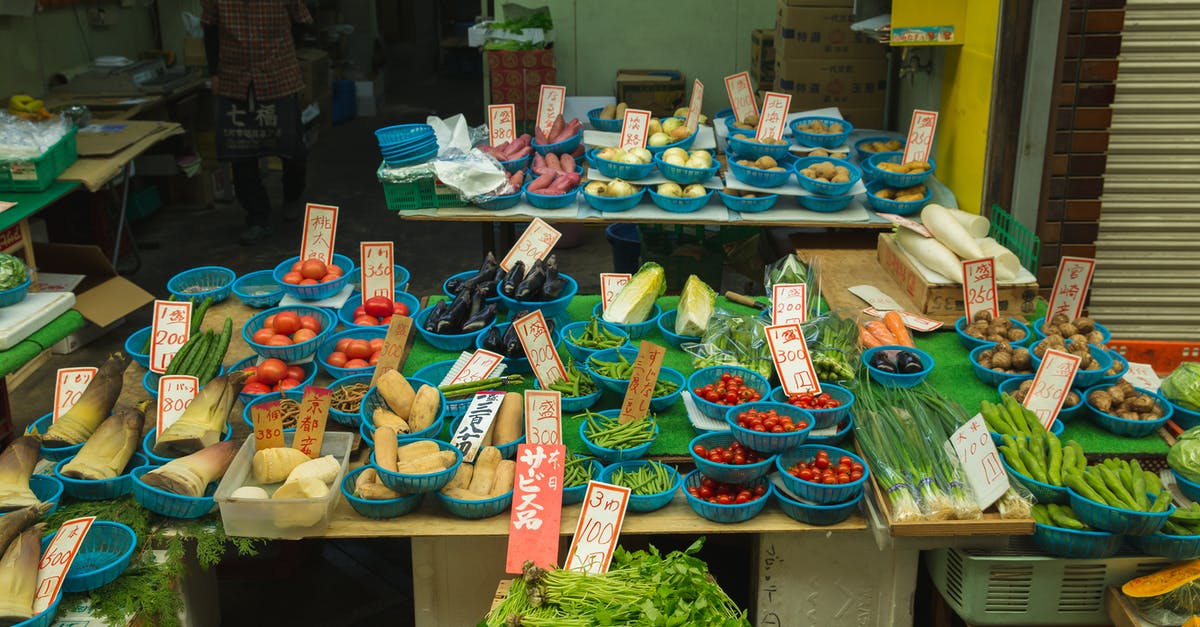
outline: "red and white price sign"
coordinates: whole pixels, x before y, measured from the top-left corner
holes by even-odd
[[[647,139],[647,133],[651,114],[649,110],[627,109],[624,113],[619,147],[626,150],[645,147]]]
[[[563,480],[566,446],[559,444],[526,444],[519,445],[517,454],[510,519],[510,528],[505,571],[512,574],[522,574],[524,561],[532,561],[537,567],[548,568],[557,564],[561,516]]]
[[[923,225],[903,216],[889,213],[877,213],[878,216],[883,218],[896,225],[905,227],[927,238],[933,237],[932,233]]]
[[[784,284],[774,284],[772,296],[772,324],[776,325],[791,324],[799,325],[807,321],[807,285],[802,283]]]
[[[190,337],[190,324],[193,304],[189,301],[182,302],[155,300],[152,318],[152,325],[149,370],[160,374],[164,372],[175,355]]]
[[[1161,379],[1150,364],[1133,362],[1129,362],[1127,372],[1123,379],[1135,387],[1141,388],[1157,393],[1161,385]]]
[[[447,385],[479,381],[489,377],[503,360],[503,356],[484,349],[477,349],[468,359],[451,380],[446,383]]]
[[[561,233],[539,218],[535,218],[528,226],[499,264],[505,271],[509,271],[517,261],[523,261],[527,269],[534,261],[544,259],[550,252],[561,237]]]
[[[794,324],[771,325],[765,328],[766,337],[777,372],[785,393],[791,395],[809,392],[815,395],[821,393],[821,386],[815,372],[807,346],[799,325]]]
[[[58,595],[64,581],[65,577],[96,517],[91,516],[74,519],[62,524],[43,553],[39,562],[32,610],[35,615],[47,609]]]
[[[898,312],[904,325],[910,329],[921,332],[929,332],[940,328],[944,326],[942,322],[907,312]],[[873,307],[868,307],[863,310],[864,314],[877,318],[883,318],[886,313]]]
[[[56,377],[54,399],[54,404],[52,410],[52,422],[55,421],[73,407],[80,399],[82,394],[98,371],[97,367],[75,367],[58,369]]]
[[[334,247],[339,207],[308,203],[306,207],[300,260],[318,259],[327,264],[333,263]]]
[[[1072,354],[1055,350],[1047,350],[1034,378],[1032,385],[1023,402],[1024,407],[1034,412],[1043,426],[1049,430],[1062,407],[1076,374],[1081,358]]]
[[[995,318],[999,317],[999,311],[996,296],[995,265],[994,258],[975,259],[962,262],[963,276],[963,293],[966,318],[968,322],[975,320],[975,314],[982,311],[987,311]]]
[[[490,146],[495,146],[515,139],[515,104],[510,104],[488,105],[489,138]]]
[[[297,420],[296,429],[293,439],[293,448],[297,449],[314,459],[320,456],[331,400],[331,390],[324,388],[310,385],[305,387],[301,401],[300,414]]]
[[[276,448],[285,446],[283,435],[282,414],[279,401],[270,401],[270,402],[253,405],[251,409],[256,450],[261,450],[269,448]]]
[[[450,443],[462,452],[464,461],[473,463],[481,447],[482,440],[492,424],[505,395],[503,391],[476,392],[462,420],[450,439]]]
[[[164,430],[179,419],[198,393],[199,389],[199,382],[196,377],[185,375],[163,375],[158,382],[158,391],[156,425],[156,437],[161,436]]]
[[[902,162],[907,163],[913,161],[927,161],[932,147],[937,123],[938,115],[936,111],[918,110],[914,110],[906,143]]]
[[[552,341],[548,325],[540,309],[532,312],[512,323],[533,371],[543,389],[548,389],[551,384],[566,378],[566,371]]]
[[[526,442],[530,444],[542,444],[553,445],[562,443],[561,393],[553,390],[528,390],[524,392]]]
[[[1008,476],[1003,467],[993,440],[984,420],[980,414],[976,414],[973,418],[956,430],[944,445],[948,453],[957,457],[980,508],[985,509],[1001,497],[1009,488]]]
[[[703,101],[704,85],[699,79],[694,79],[693,88],[690,100],[688,113],[685,124],[688,128],[694,132],[699,125]]]
[[[1073,320],[1081,316],[1095,267],[1095,259],[1075,257],[1062,257],[1053,288],[1049,303],[1047,316],[1048,320],[1061,313],[1066,315]]]
[[[565,94],[566,88],[562,86],[545,84],[540,86],[539,92],[538,109],[536,120],[537,126],[544,133],[549,133],[557,117],[562,113],[565,102]]]
[[[620,424],[642,419],[649,413],[650,404],[667,349],[659,345],[643,340],[640,344],[633,366],[630,378],[618,417]]]
[[[725,86],[734,115],[735,121],[742,121],[748,117],[759,113],[753,91],[753,87],[748,72],[741,72],[724,78]]]
[[[594,481],[589,481],[583,504],[566,561],[566,570],[595,574],[601,574],[608,570],[621,529],[631,489]]]
[[[757,128],[756,139],[760,140],[767,139],[781,140],[785,129],[786,122],[791,100],[791,95],[772,92],[765,93],[760,123]]]
[[[622,273],[601,273],[601,286],[602,312],[606,310],[616,296],[631,278],[632,274]]]
[[[382,296],[394,301],[394,242],[360,242],[360,265],[362,300],[378,296]]]

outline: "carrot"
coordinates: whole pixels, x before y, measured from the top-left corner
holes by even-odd
[[[911,347],[915,347],[912,337],[898,312],[893,311],[889,311],[883,316],[883,321],[886,327],[890,330],[897,340],[897,344]]]
[[[860,329],[860,333],[859,336],[860,342],[864,348],[871,348],[884,345],[879,340],[865,329]]]
[[[884,345],[897,345],[897,338],[888,329],[884,323],[876,320],[869,322],[865,325],[866,331],[872,335]]]

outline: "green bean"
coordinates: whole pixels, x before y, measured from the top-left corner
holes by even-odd
[[[586,422],[585,434],[592,443],[603,448],[618,449],[626,449],[635,447],[652,441],[655,437],[656,423],[655,418],[651,416],[641,420],[635,420],[622,424],[616,416],[611,417],[589,411],[576,417],[582,417]]]
[[[577,454],[572,452],[568,452],[564,466],[564,478],[563,483],[564,487],[573,487],[583,485],[595,477],[593,461],[593,457]]]
[[[632,378],[633,368],[633,363],[626,360],[623,355],[618,354],[618,361],[609,362],[598,360],[593,356],[589,358],[588,364],[590,369],[600,375],[611,379],[628,380]],[[665,380],[660,377],[656,382],[652,395],[656,397],[668,396],[678,390],[679,385],[672,381]]]
[[[599,323],[597,317],[593,316],[583,332],[576,336],[567,336],[570,342],[583,348],[597,350],[617,347],[625,344],[627,338],[612,332],[605,326]]]
[[[670,490],[673,484],[672,470],[660,462],[650,461],[633,471],[619,469],[614,472],[611,478],[613,484],[630,488],[633,495],[646,495],[659,494]]]
[[[595,392],[597,388],[591,377],[579,370],[574,361],[569,359],[566,368],[567,379],[561,379],[550,385],[549,389],[561,392],[564,397],[572,398],[586,396]]]

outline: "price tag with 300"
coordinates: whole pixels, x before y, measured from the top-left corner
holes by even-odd
[[[544,444],[549,445],[560,444],[562,440],[561,393],[553,390],[527,390],[524,394],[525,409],[526,441],[530,444]]]
[[[817,378],[805,340],[799,326],[795,324],[771,325],[765,328],[766,337],[777,372],[785,393],[791,395],[809,392],[815,395],[820,394],[821,390],[820,382]]]

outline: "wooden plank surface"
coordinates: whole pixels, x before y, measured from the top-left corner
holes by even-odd
[[[1128,598],[1116,587],[1110,587],[1106,590],[1104,604],[1107,615],[1115,627],[1149,627],[1152,623],[1142,620]]]
[[[491,608],[493,610],[507,597],[509,588],[510,588],[514,580],[507,579],[499,581],[493,600]]]
[[[980,520],[952,520],[900,522],[895,519],[890,500],[883,492],[872,474],[872,478],[868,483],[871,487],[871,495],[880,512],[886,517],[890,534],[894,537],[937,537],[1003,535],[1031,535],[1034,530],[1034,521],[1030,519],[1003,519],[994,511],[986,512]]]
[[[876,234],[871,232],[837,234],[816,234],[796,233],[790,238],[797,255],[806,262],[819,258],[821,290],[823,296],[832,308],[850,308],[860,310],[869,305],[846,290],[850,287],[865,284],[873,285],[897,301],[905,311],[920,313],[919,309],[905,291],[877,261],[876,250]]]

